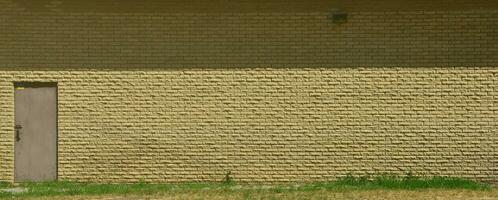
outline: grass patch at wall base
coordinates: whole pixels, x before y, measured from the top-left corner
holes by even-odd
[[[348,176],[335,181],[318,183],[278,185],[253,185],[243,184],[239,185],[234,183],[229,184],[217,183],[199,183],[177,184],[150,184],[146,183],[122,184],[77,183],[64,181],[41,183],[23,183],[14,185],[7,183],[0,183],[0,189],[24,188],[26,192],[15,193],[0,190],[0,197],[27,197],[50,196],[94,195],[121,194],[157,194],[175,192],[193,192],[198,191],[213,190],[230,193],[237,192],[241,192],[245,194],[265,192],[271,193],[294,192],[303,192],[321,190],[335,190],[339,191],[348,190],[373,190],[377,189],[398,190],[439,189],[456,189],[479,190],[487,190],[492,189],[490,185],[459,178],[437,177],[426,179],[411,177],[412,176],[402,178],[391,176],[380,176],[371,178],[367,177],[358,177]]]

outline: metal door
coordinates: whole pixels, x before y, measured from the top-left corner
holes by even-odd
[[[14,154],[14,178],[15,182],[29,182],[52,181],[57,179],[57,88],[55,84],[47,83],[16,83],[14,86],[15,100],[15,116],[14,139],[15,143]]]

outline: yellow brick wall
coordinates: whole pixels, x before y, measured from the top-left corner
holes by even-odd
[[[0,69],[0,181],[12,181],[13,170],[13,82],[20,81],[58,82],[58,120],[59,124],[58,175],[61,180],[111,182],[131,182],[141,180],[157,182],[220,181],[226,172],[231,171],[236,182],[281,182],[326,181],[351,173],[355,175],[388,173],[403,174],[410,171],[417,175],[432,175],[455,176],[490,182],[498,180],[498,69],[494,67],[360,68],[347,68],[120,68],[46,68]]]

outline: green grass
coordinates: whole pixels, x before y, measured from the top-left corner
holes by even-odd
[[[321,190],[373,190],[377,189],[400,190],[439,189],[457,189],[480,190],[490,190],[492,186],[458,178],[440,177],[436,177],[425,179],[409,176],[404,177],[386,176],[379,176],[371,178],[367,177],[359,177],[347,176],[336,181],[320,183],[316,183],[297,185],[275,185],[264,187],[261,185],[238,185],[232,182],[226,183],[200,183],[178,184],[148,184],[144,183],[124,184],[108,184],[78,183],[62,181],[57,182],[37,183],[23,183],[16,186],[8,183],[0,183],[0,188],[11,188],[18,187],[27,188],[28,192],[14,194],[5,192],[0,192],[0,198],[19,197],[61,196],[78,195],[95,195],[118,194],[157,194],[175,191],[186,192],[205,190],[214,190],[222,192],[239,192],[249,195],[252,193],[269,192],[275,193],[292,192],[301,192]]]
[[[352,189],[359,190],[382,189],[387,189],[391,190],[398,189],[406,190],[429,189],[457,189],[480,190],[487,190],[491,189],[491,185],[476,182],[460,178],[446,177],[434,177],[427,179],[420,178],[412,176],[401,177],[391,176],[377,176],[372,178],[366,177],[359,177],[347,176],[334,182],[320,183],[305,185],[300,189],[308,190],[321,189],[319,188],[328,189]]]

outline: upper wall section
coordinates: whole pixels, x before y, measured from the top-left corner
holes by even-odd
[[[340,9],[350,11],[441,11],[498,8],[497,0],[305,0],[307,1],[299,0],[85,0],[10,0],[10,2],[16,2],[15,5],[24,9],[29,12],[60,11],[73,13],[77,12],[90,13],[144,13],[148,14],[155,13],[262,13],[275,12],[279,13],[314,12],[327,12],[333,9]]]
[[[244,0],[234,1],[224,0],[170,1],[152,0],[85,0],[0,0],[0,66],[5,67],[221,67],[338,67],[359,66],[363,67],[416,66],[420,67],[439,66],[498,66],[498,3],[493,0],[341,0],[266,0]],[[333,23],[330,17],[333,10],[341,10],[349,15],[346,23]]]

